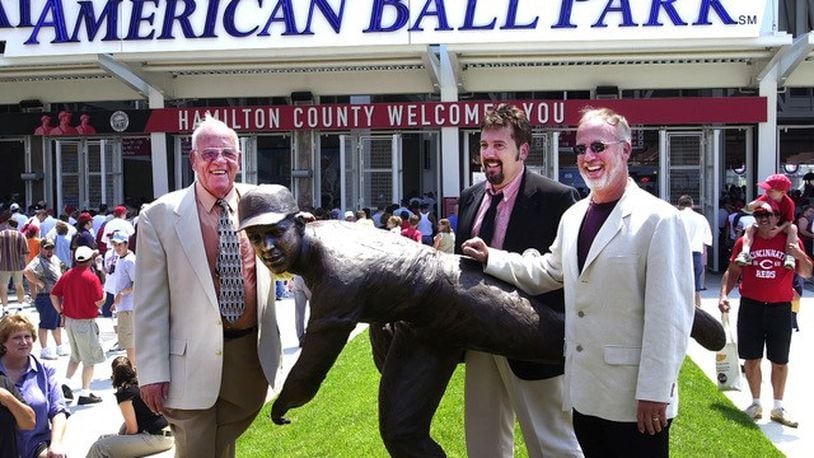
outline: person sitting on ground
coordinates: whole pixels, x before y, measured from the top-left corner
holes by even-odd
[[[113,457],[118,458],[137,457],[155,454],[169,449],[175,444],[166,419],[162,415],[153,413],[144,403],[140,396],[138,382],[135,369],[129,359],[125,356],[119,356],[112,361],[112,384],[116,391],[115,395],[124,421],[118,434],[112,434],[102,435],[91,447],[87,454],[87,458],[102,458]]]
[[[17,430],[17,451],[22,457],[63,458],[67,456],[63,443],[67,419],[70,415],[58,383],[55,368],[42,362],[31,354],[36,337],[34,325],[25,315],[19,314],[0,319],[0,371],[18,387],[24,399],[35,413],[36,423],[32,430]]]
[[[773,203],[779,207],[779,218],[777,227],[772,229],[773,233],[782,232],[786,234],[786,245],[796,245],[798,240],[798,233],[797,226],[793,223],[795,219],[795,203],[787,194],[791,186],[789,178],[782,174],[772,174],[763,182],[758,185],[767,192],[746,205],[752,212],[764,202]],[[752,258],[750,251],[757,229],[757,224],[752,224],[744,232],[742,249],[734,261],[740,266],[745,266],[751,264]],[[789,270],[795,270],[795,257],[787,252],[784,259],[784,267]]]
[[[450,254],[454,253],[455,239],[455,235],[452,231],[450,221],[443,217],[438,224],[438,233],[435,235],[433,247],[441,251]]]

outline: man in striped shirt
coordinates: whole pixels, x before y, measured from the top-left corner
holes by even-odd
[[[26,240],[22,234],[8,225],[9,213],[4,211],[0,216],[0,303],[2,306],[0,309],[0,316],[4,316],[9,303],[8,298],[8,288],[9,280],[13,278],[16,289],[18,301],[22,301],[25,296],[22,280],[22,272],[25,267],[25,262],[28,251]]]

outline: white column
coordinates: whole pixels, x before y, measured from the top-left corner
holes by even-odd
[[[777,173],[777,169],[779,162],[779,156],[777,136],[777,90],[778,86],[775,71],[770,71],[760,82],[759,91],[761,96],[766,98],[767,118],[765,122],[759,123],[758,128],[756,175],[752,181],[759,181],[765,179],[769,174]]]
[[[153,197],[156,198],[169,192],[168,172],[166,138],[166,133],[150,133],[151,149],[152,177],[153,185]],[[164,96],[157,90],[150,87],[149,94],[149,109],[159,109],[164,108]]]
[[[440,205],[443,201],[442,197],[457,197],[460,193],[460,160],[459,129],[455,127],[441,127],[441,136],[442,196],[438,199]],[[455,75],[446,45],[440,45],[440,82],[441,102],[458,102],[458,89]]]

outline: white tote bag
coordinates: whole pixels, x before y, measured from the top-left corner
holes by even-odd
[[[740,367],[737,346],[735,342],[729,321],[729,313],[722,313],[722,323],[726,333],[727,340],[723,349],[716,353],[716,375],[718,383],[718,389],[721,391],[741,390],[741,380]]]

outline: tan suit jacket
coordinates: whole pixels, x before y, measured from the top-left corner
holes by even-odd
[[[166,407],[178,409],[207,409],[216,403],[220,387],[224,346],[222,322],[215,289],[209,270],[202,237],[193,186],[164,195],[140,213],[138,224],[134,323],[139,384],[171,382]],[[256,266],[257,277],[258,355],[269,384],[273,385],[280,361],[281,345],[275,316],[274,291],[271,273],[258,258]],[[241,195],[251,189],[251,185],[236,184]]]
[[[675,384],[685,355],[694,314],[694,287],[689,243],[677,210],[629,181],[623,196],[598,232],[580,273],[577,258],[578,236],[590,199],[584,199],[573,206],[563,215],[551,253],[535,258],[490,249],[486,273],[516,284],[526,292],[537,294],[564,286],[565,300],[565,357],[564,405],[585,414],[622,422],[636,422],[637,400],[666,402],[668,419],[677,415],[678,398]]]

